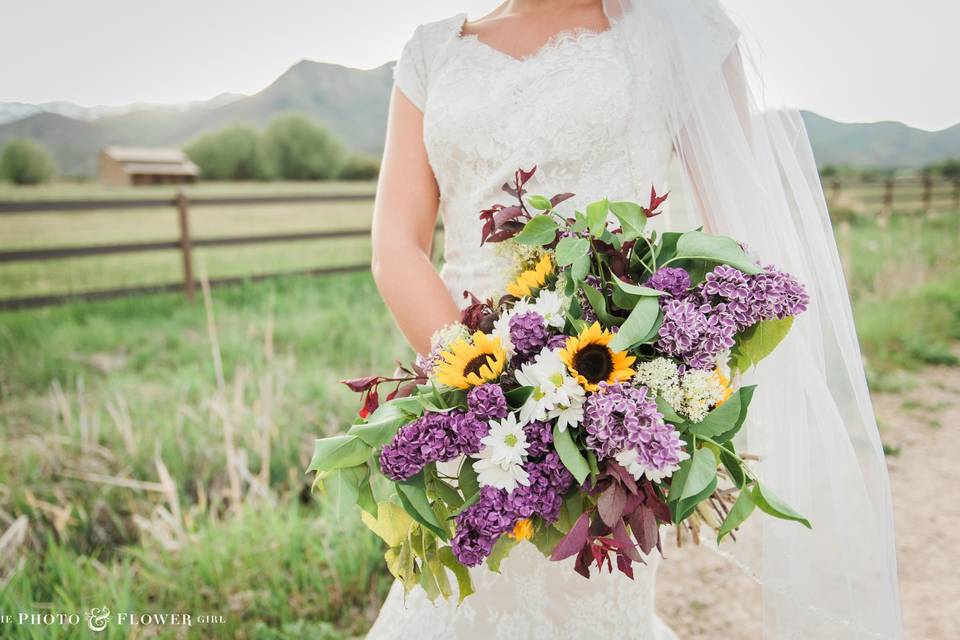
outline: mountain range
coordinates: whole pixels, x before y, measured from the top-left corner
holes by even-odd
[[[305,113],[326,125],[354,151],[378,155],[382,151],[393,66],[392,62],[367,71],[331,64],[303,60],[290,68],[266,88],[253,95],[223,94],[210,100],[170,105],[136,105],[86,108],[62,101],[42,104],[0,103],[0,145],[10,138],[27,137],[42,143],[51,153],[64,175],[94,175],[97,154],[105,145],[181,146],[199,135],[241,122],[261,128],[277,115],[290,112]],[[937,132],[922,131],[898,122],[844,124],[811,112],[802,112],[818,163],[891,168],[915,168],[950,157],[960,157],[960,124]]]

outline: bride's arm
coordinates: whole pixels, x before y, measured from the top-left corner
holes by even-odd
[[[380,293],[410,345],[419,353],[427,353],[430,348],[430,337],[435,330],[459,319],[459,312],[455,302],[441,280],[431,261],[431,249],[439,202],[438,188],[424,148],[422,131],[423,119],[421,111],[399,90],[394,89],[391,100],[386,140],[374,208],[372,231],[372,273]]]

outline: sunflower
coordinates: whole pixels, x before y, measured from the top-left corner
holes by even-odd
[[[519,298],[531,295],[534,289],[541,288],[546,282],[548,276],[552,273],[554,268],[552,260],[549,254],[544,253],[532,269],[526,270],[520,273],[515,280],[507,285],[506,290],[509,294]]]
[[[499,337],[493,338],[479,331],[473,334],[471,342],[461,338],[449,346],[449,350],[441,353],[437,376],[437,380],[442,384],[461,389],[465,389],[496,380],[504,370],[506,356]]]
[[[560,351],[560,355],[571,374],[588,391],[596,391],[600,382],[614,383],[627,380],[635,374],[634,370],[630,368],[636,358],[625,351],[614,352],[608,346],[614,334],[600,327],[599,322],[595,323],[577,336],[568,337],[565,348]]]

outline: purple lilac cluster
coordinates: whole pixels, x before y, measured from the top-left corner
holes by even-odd
[[[586,445],[595,451],[600,459],[608,458],[625,449],[634,449],[640,452],[650,443],[664,426],[663,416],[657,409],[656,402],[645,386],[636,387],[621,383],[609,384],[601,381],[598,392],[588,395],[584,405],[583,427],[587,433]]]
[[[472,412],[455,410],[447,413],[426,412],[423,416],[399,429],[391,442],[384,446],[380,455],[380,466],[384,475],[395,481],[403,481],[419,473],[427,463],[449,461],[463,454],[476,454],[481,448],[481,440],[489,431],[489,424]]]
[[[539,353],[548,342],[549,336],[544,318],[538,312],[531,311],[512,315],[509,324],[510,340],[520,358],[525,361]]]
[[[552,426],[550,423],[541,421],[532,421],[523,427],[524,434],[528,445],[527,452],[527,456],[531,458],[538,458],[548,453],[552,448],[553,441],[552,430]]]
[[[500,385],[487,383],[472,388],[467,395],[467,404],[469,411],[473,413],[479,418],[485,420],[499,420],[505,418],[508,412],[506,397]]]
[[[558,519],[564,493],[569,489],[573,479],[555,452],[551,452],[538,461],[529,461],[523,466],[530,476],[530,486],[519,486],[512,492],[488,486],[482,488],[479,500],[456,517],[456,533],[451,542],[452,550],[458,561],[467,566],[477,566],[489,555],[499,536],[512,530],[518,520],[538,515],[550,524]]]
[[[761,274],[748,275],[728,265],[719,265],[706,275],[705,281],[684,295],[676,296],[683,277],[671,272],[683,270],[665,268],[657,271],[647,285],[668,292],[674,297],[661,299],[663,322],[659,331],[658,349],[668,355],[678,357],[688,366],[701,369],[712,368],[718,354],[734,345],[736,334],[764,320],[779,319],[797,315],[806,309],[809,298],[803,286],[792,276],[769,265]]]
[[[684,296],[691,286],[691,282],[690,277],[686,270],[679,268],[665,267],[656,271],[648,280],[645,284],[645,286],[665,292],[676,298],[680,298]]]

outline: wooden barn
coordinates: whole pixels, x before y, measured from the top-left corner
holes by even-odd
[[[198,179],[199,169],[181,150],[169,148],[150,148],[109,146],[101,151],[99,159],[99,177],[102,184],[112,186],[172,184],[194,183]]]

